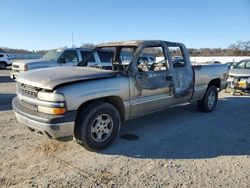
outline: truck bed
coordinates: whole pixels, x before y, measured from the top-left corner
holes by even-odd
[[[193,100],[196,100],[201,98],[201,96],[204,96],[207,86],[208,85],[210,80],[216,79],[220,78],[220,84],[219,91],[225,89],[227,82],[226,82],[228,75],[228,66],[225,64],[192,64],[193,69],[194,73],[194,81],[195,79],[194,87],[194,91]]]

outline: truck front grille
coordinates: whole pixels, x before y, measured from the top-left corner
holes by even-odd
[[[36,98],[37,96],[37,94],[39,90],[39,88],[31,86],[21,83],[18,82],[17,85],[17,92],[22,95],[32,98]]]

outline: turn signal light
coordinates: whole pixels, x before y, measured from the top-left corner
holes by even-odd
[[[66,113],[67,109],[65,108],[50,108],[48,107],[38,106],[38,111],[44,113],[56,115],[60,115]]]

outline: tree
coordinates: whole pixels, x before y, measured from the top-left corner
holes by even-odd
[[[232,44],[227,48],[235,50],[236,53],[237,51],[237,54],[246,55],[248,54],[249,56],[250,52],[250,40],[246,41],[238,41],[234,44]]]

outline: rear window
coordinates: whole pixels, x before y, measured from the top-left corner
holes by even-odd
[[[98,54],[101,62],[111,62],[112,59],[114,55],[114,53],[112,52],[98,51]]]
[[[82,51],[80,52],[81,54],[83,62],[84,60],[85,62],[85,60],[91,53],[91,51]],[[89,58],[88,62],[95,62],[95,59],[93,55]]]

